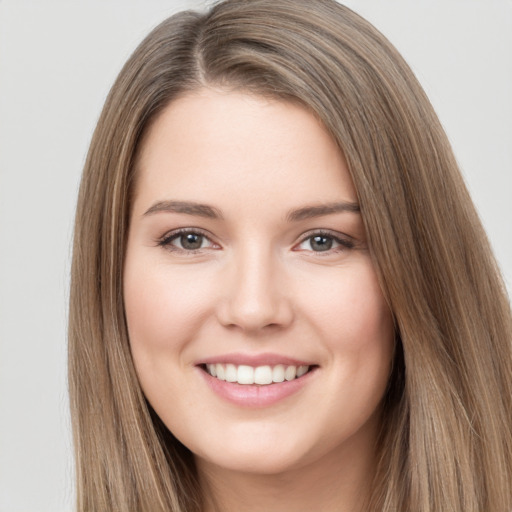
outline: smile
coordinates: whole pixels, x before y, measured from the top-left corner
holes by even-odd
[[[264,365],[255,367],[247,365],[221,364],[206,364],[204,368],[209,375],[219,380],[244,385],[268,385],[276,383],[281,383],[285,381],[291,381],[301,377],[310,371],[310,366],[304,365],[300,366],[279,364],[274,366]]]
[[[306,359],[299,359],[283,354],[266,352],[257,354],[235,353],[213,355],[202,360],[196,361],[195,366],[206,385],[221,399],[241,408],[258,408],[269,407],[281,402],[309,387],[316,381],[315,377],[319,372],[321,366],[314,361]]]

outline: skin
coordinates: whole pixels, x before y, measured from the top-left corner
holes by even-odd
[[[124,297],[132,354],[141,386],[151,405],[174,435],[195,454],[200,479],[211,498],[206,509],[213,510],[213,498],[223,510],[267,511],[357,510],[367,492],[375,461],[375,444],[379,423],[379,408],[390,373],[394,335],[392,318],[378,284],[359,211],[340,211],[290,219],[289,211],[343,202],[357,205],[357,196],[342,154],[321,124],[305,109],[294,104],[241,93],[205,88],[177,99],[166,108],[147,133],[138,160],[137,177],[124,272]],[[295,358],[316,365],[305,384],[295,393],[266,407],[244,407],[227,401],[210,389],[198,361],[231,353],[254,355],[268,353]],[[217,218],[204,217],[204,210],[172,211],[167,201],[191,202],[209,205]],[[199,235],[199,249],[192,251],[174,230],[188,228]],[[312,238],[321,231],[329,250],[320,251]]]

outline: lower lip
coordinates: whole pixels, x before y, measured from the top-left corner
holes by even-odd
[[[315,368],[302,376],[291,381],[285,381],[281,383],[275,383],[267,385],[243,385],[236,383],[227,382],[213,377],[201,368],[199,370],[208,385],[212,391],[223,399],[240,407],[257,408],[268,407],[275,404],[300,391],[311,379],[316,370]]]

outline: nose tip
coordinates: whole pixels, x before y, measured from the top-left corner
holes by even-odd
[[[236,273],[231,283],[226,283],[227,293],[218,308],[218,317],[221,324],[227,327],[240,329],[246,332],[257,332],[263,330],[284,328],[292,322],[293,316],[293,310],[282,280],[274,278],[273,274],[262,266],[258,266],[257,271],[241,271]]]
[[[225,326],[238,327],[245,331],[257,331],[266,328],[288,325],[283,312],[283,308],[275,304],[268,300],[259,300],[254,297],[248,299],[242,300],[238,299],[226,304],[224,308],[224,314],[221,321]]]

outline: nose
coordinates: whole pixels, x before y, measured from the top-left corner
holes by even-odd
[[[233,258],[225,280],[221,285],[224,289],[217,309],[219,322],[226,327],[239,329],[247,333],[257,333],[271,329],[283,329],[292,323],[294,314],[291,299],[288,294],[286,278],[277,258],[272,256],[271,252],[260,251],[253,249]]]

